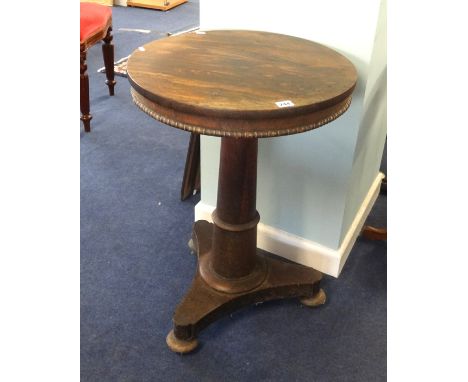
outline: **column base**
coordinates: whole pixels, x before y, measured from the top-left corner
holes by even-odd
[[[186,353],[195,349],[198,343],[196,339],[199,332],[213,322],[237,310],[249,305],[276,299],[303,297],[303,303],[307,305],[307,300],[311,299],[316,306],[325,303],[325,294],[320,288],[321,273],[313,269],[297,264],[266,256],[264,251],[257,249],[258,262],[261,266],[261,283],[253,289],[237,293],[226,293],[213,288],[205,281],[200,272],[201,265],[205,264],[211,248],[213,224],[202,220],[195,223],[193,234],[194,247],[197,251],[198,259],[197,271],[190,288],[176,310],[173,318],[174,328],[168,335],[167,342],[171,350],[180,353]],[[231,280],[225,280],[227,284]],[[237,280],[233,280],[234,285]]]

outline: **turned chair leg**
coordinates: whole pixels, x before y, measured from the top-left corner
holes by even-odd
[[[90,113],[89,92],[89,80],[87,72],[86,55],[86,49],[84,46],[80,46],[80,96],[81,120],[83,121],[85,132],[90,132],[90,122],[92,118]]]
[[[112,43],[113,38],[112,33],[112,26],[110,26],[107,31],[105,38],[103,39],[104,43],[102,46],[103,57],[105,66],[107,80],[105,81],[109,88],[109,92],[110,96],[114,96],[114,87],[116,83],[114,79],[114,47]]]

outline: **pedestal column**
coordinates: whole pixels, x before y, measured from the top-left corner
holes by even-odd
[[[199,331],[217,319],[249,304],[282,298],[305,297],[302,301],[309,306],[317,306],[325,303],[325,295],[320,288],[321,274],[313,269],[264,256],[256,246],[257,230],[259,215],[256,209],[256,188],[258,140],[254,138],[244,139],[228,138],[224,137],[221,143],[217,206],[212,215],[213,224],[203,221],[197,221],[194,226],[192,239],[198,256],[198,269],[189,291],[177,308],[173,318],[174,328],[167,337],[168,346],[175,352],[186,353],[195,349],[198,343],[196,337]]]
[[[248,291],[256,287],[264,280],[266,273],[266,268],[263,261],[257,256],[257,247],[256,243],[259,215],[256,209],[256,187],[258,139],[222,138],[219,173],[217,206],[212,215],[213,222],[212,247],[210,253],[200,264],[200,272],[203,279],[214,289],[227,293],[236,293]]]
[[[247,276],[253,271],[255,266],[257,225],[259,217],[256,207],[257,150],[258,146],[257,139],[246,139],[222,138],[219,173],[217,202],[217,206],[212,215],[214,226],[213,234],[212,267],[215,272],[223,277],[232,279]]]

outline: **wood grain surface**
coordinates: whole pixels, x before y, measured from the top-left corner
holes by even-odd
[[[245,137],[254,136],[258,137],[290,134],[307,130],[322,125],[342,114],[347,108],[357,80],[356,70],[349,60],[332,49],[310,41],[290,36],[264,32],[231,30],[227,31],[198,31],[151,42],[132,54],[128,63],[129,80],[134,90],[134,100],[145,111],[168,124],[204,134]],[[277,104],[282,101],[289,101],[290,106],[281,107]]]

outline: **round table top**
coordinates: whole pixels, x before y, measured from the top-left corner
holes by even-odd
[[[265,137],[298,133],[318,127],[336,118],[348,109],[357,78],[357,73],[352,63],[341,54],[318,43],[290,36],[265,32],[233,30],[215,30],[211,31],[198,31],[154,41],[136,50],[129,59],[127,67],[134,101],[141,109],[164,123],[197,133],[217,136],[248,137]]]

